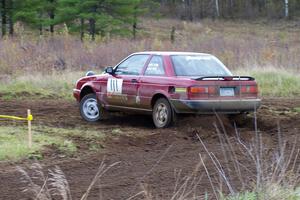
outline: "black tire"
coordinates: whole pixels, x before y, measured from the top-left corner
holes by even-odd
[[[94,122],[98,121],[103,118],[102,117],[101,107],[99,105],[95,94],[93,93],[92,93],[83,97],[81,101],[80,102],[80,113],[83,119],[89,122]]]
[[[153,106],[152,117],[153,121],[156,128],[166,128],[170,126],[173,120],[173,111],[171,106],[169,102],[166,98],[159,98],[155,103],[154,108]]]

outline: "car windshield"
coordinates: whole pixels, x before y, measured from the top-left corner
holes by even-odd
[[[179,76],[194,76],[198,77],[209,76],[230,76],[232,75],[230,71],[224,66],[224,64],[215,57],[210,55],[173,55],[171,57],[176,75]]]

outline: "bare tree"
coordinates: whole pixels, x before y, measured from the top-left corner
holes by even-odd
[[[217,0],[215,0],[215,11],[216,15],[215,13],[216,17],[218,17],[220,16],[219,7],[219,1]]]
[[[285,2],[284,1],[285,5],[285,17],[288,18],[289,16],[289,4],[288,0],[284,0]]]

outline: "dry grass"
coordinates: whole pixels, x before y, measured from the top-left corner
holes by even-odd
[[[203,165],[207,165],[211,161],[216,168],[211,170],[206,176],[220,184],[212,184],[212,189],[222,194],[225,192],[229,194],[227,197],[214,195],[216,199],[242,199],[251,199],[279,200],[282,199],[291,200],[300,198],[299,190],[300,178],[300,167],[298,162],[300,150],[297,146],[299,138],[295,137],[292,144],[285,140],[279,126],[277,131],[278,141],[278,147],[269,147],[265,144],[266,140],[257,125],[256,115],[254,112],[254,129],[253,133],[255,136],[251,142],[244,141],[241,137],[241,133],[236,126],[235,130],[236,132],[236,137],[229,137],[220,118],[217,116],[219,120],[218,122],[222,128],[221,129],[216,128],[222,148],[226,163],[220,163],[218,157],[208,149],[204,141],[198,136],[202,146],[209,158],[206,163],[202,161]],[[242,154],[245,158],[242,162],[237,159],[237,155]],[[237,179],[240,184],[233,184],[232,180]],[[215,173],[219,174],[220,179],[214,175]],[[233,163],[231,167],[228,166],[228,163]],[[233,146],[237,147],[239,148],[233,148]]]
[[[18,166],[17,169],[21,175],[21,180],[24,185],[23,192],[25,193],[33,199],[38,200],[46,200],[57,199],[57,198],[65,200],[72,200],[72,197],[69,184],[65,175],[61,169],[56,165],[54,169],[50,169],[48,174],[44,174],[42,166],[38,163],[33,163],[30,168],[30,173],[24,169]],[[107,166],[103,160],[100,165],[96,174],[93,180],[87,189],[87,190],[82,196],[79,200],[85,200],[87,199],[91,189],[95,186],[95,184],[99,182],[101,177],[111,168],[117,165],[119,163],[117,162]]]
[[[196,23],[189,23],[184,21],[164,19],[160,20],[146,19],[139,25],[138,39],[134,41],[126,38],[99,38],[94,42],[86,41],[82,42],[75,36],[67,34],[58,34],[53,37],[35,37],[31,34],[20,32],[18,38],[4,38],[0,40],[0,93],[3,98],[14,98],[18,96],[34,96],[43,97],[56,96],[71,99],[71,93],[75,80],[82,75],[81,71],[94,70],[100,72],[104,66],[112,66],[116,64],[123,58],[132,52],[150,50],[168,50],[205,52],[212,53],[218,57],[232,70],[237,72],[241,75],[256,75],[261,85],[262,96],[300,96],[299,85],[300,58],[300,38],[299,40],[300,28],[296,22],[291,21],[287,22],[267,23],[263,21],[257,21],[253,23],[240,21],[233,22],[227,21],[216,21],[206,20]],[[176,28],[175,43],[170,43],[170,34],[172,25]],[[280,86],[275,90],[271,88],[274,84]],[[272,68],[266,72],[266,68]]]
[[[300,71],[300,51],[299,47],[300,41],[299,37],[300,29],[296,22],[292,22],[264,23],[263,21],[254,23],[239,21],[234,22],[226,21],[213,21],[207,20],[196,23],[188,23],[183,21],[173,20],[153,20],[147,19],[142,22],[139,27],[139,38],[135,41],[124,38],[97,38],[96,42],[86,41],[82,43],[77,37],[66,34],[53,37],[37,38],[30,35],[19,33],[20,37],[11,39],[8,38],[0,40],[0,70],[2,78],[6,75],[16,75],[16,73],[33,72],[39,71],[48,73],[52,71],[70,70],[74,71],[98,68],[109,65],[114,65],[123,57],[135,51],[154,50],[170,50],[187,51],[206,52],[214,54],[220,58],[230,69],[258,66],[260,67],[269,66],[295,71]],[[176,27],[175,39],[175,43],[170,43],[170,34],[172,26]]]

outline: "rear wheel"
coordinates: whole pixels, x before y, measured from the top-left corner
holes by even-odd
[[[165,128],[171,125],[173,112],[170,104],[167,99],[163,98],[159,98],[155,103],[152,114],[153,121],[156,127],[159,128]]]
[[[102,117],[101,113],[101,109],[98,104],[97,99],[95,94],[89,94],[85,96],[84,96],[80,102],[80,113],[83,119],[84,119],[89,122],[95,122],[101,119]]]

